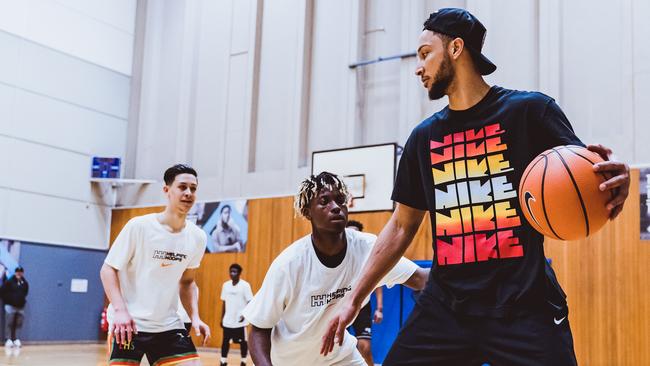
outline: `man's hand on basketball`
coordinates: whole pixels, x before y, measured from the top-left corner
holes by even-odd
[[[131,342],[133,338],[133,334],[137,334],[137,330],[134,321],[126,309],[116,310],[115,309],[113,322],[110,326],[109,333],[113,335],[117,344],[121,344]]]
[[[340,347],[343,342],[345,331],[348,325],[353,322],[359,312],[360,307],[354,305],[352,301],[351,302],[349,297],[342,305],[339,311],[335,315],[328,325],[326,334],[322,338],[322,346],[320,352],[324,356],[332,351],[336,342]]]
[[[197,337],[203,336],[202,346],[206,346],[211,334],[209,326],[201,320],[200,319],[196,319],[192,321],[192,327]]]
[[[609,190],[613,190],[614,197],[607,203],[607,208],[610,212],[609,218],[612,220],[622,211],[624,204],[629,192],[630,180],[629,167],[625,163],[609,160],[612,154],[612,150],[602,145],[588,145],[587,148],[592,151],[597,153],[606,161],[594,164],[594,171],[601,173],[607,173],[612,176],[606,181],[602,183],[599,187],[601,191]]]

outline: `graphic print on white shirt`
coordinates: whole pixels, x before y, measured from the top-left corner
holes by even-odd
[[[311,307],[318,307],[326,305],[335,300],[337,300],[345,296],[346,293],[352,291],[352,285],[346,287],[338,289],[330,293],[313,295],[311,297]]]
[[[346,331],[342,347],[335,346],[334,351],[326,356],[319,355],[321,337],[325,334],[327,323],[333,316],[342,300],[354,287],[376,239],[375,235],[350,230],[346,230],[347,245],[346,254],[341,264],[334,268],[329,268],[321,263],[316,254],[309,235],[298,240],[283,251],[272,263],[260,289],[242,313],[250,323],[259,328],[273,328],[271,335],[271,358],[274,365],[331,365],[344,360],[356,350],[356,339]],[[391,287],[396,284],[406,282],[419,267],[407,259],[401,258],[395,267],[380,281],[379,286],[384,285]]]
[[[179,280],[186,269],[198,268],[206,247],[207,235],[193,223],[187,221],[184,229],[177,233],[171,233],[158,222],[157,213],[132,218],[125,226],[115,240],[105,260],[106,264],[118,270],[119,284],[129,313],[134,320],[138,331],[147,332],[161,332],[174,329],[182,329],[183,325],[178,314],[179,298]],[[108,320],[112,323],[114,309],[109,305]]]

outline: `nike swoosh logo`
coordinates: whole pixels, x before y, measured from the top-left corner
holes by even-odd
[[[559,320],[555,318],[553,319],[555,324],[558,325],[562,323],[566,318],[566,316],[560,319]]]
[[[173,265],[173,263],[161,263],[161,267],[164,267],[162,268],[167,267]]]
[[[540,223],[537,220],[531,209],[530,202],[531,200],[536,203],[536,199],[533,196],[529,191],[526,191],[524,195],[525,205],[526,203],[526,208],[531,217],[536,224],[541,227]]]

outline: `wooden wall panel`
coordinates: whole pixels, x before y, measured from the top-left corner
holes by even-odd
[[[349,219],[358,221],[362,223],[364,227],[364,231],[378,235],[390,218],[392,212],[386,211],[379,211],[381,212],[359,213],[349,213]]]
[[[292,242],[302,237],[311,233],[311,222],[301,216],[297,216],[293,218],[293,231]]]
[[[429,216],[426,215],[412,243],[405,253],[405,257],[415,260],[431,260],[433,256],[433,250],[431,244],[431,228]],[[364,231],[378,235],[390,218],[393,212],[373,212],[369,213],[351,213],[349,218],[361,222],[364,226]]]
[[[650,241],[640,241],[639,217],[640,213],[638,170],[632,170],[632,186],[624,210],[618,218],[587,239],[568,242],[548,240],[545,245],[546,256],[552,259],[552,264],[567,295],[570,309],[569,317],[574,336],[575,348],[579,363],[586,365],[650,365],[650,281],[645,278],[650,260]]]
[[[427,214],[424,218],[417,233],[416,234],[410,246],[405,253],[405,257],[414,260],[433,260],[432,233],[431,224],[429,215]]]
[[[650,365],[650,282],[645,277],[650,261],[650,242],[639,241],[639,210],[638,171],[633,171],[630,196],[620,217],[606,225],[602,230],[586,240],[571,242],[547,241],[545,248],[547,257],[551,258],[561,284],[567,293],[570,307],[570,318],[579,363],[585,365]],[[244,267],[243,278],[251,283],[254,292],[260,287],[270,263],[280,252],[295,240],[309,233],[311,229],[309,222],[293,215],[292,197],[249,200],[249,241],[247,253],[206,254],[196,279],[200,289],[200,309],[203,320],[207,322],[213,331],[213,338],[209,345],[218,348],[221,342],[221,329],[219,325],[221,311],[220,288],[228,278],[228,266],[235,261]],[[406,254],[410,259],[432,259],[430,218],[426,216],[414,240]],[[350,218],[363,222],[366,231],[378,234],[390,217],[390,212],[352,213]],[[113,210],[111,241],[130,217],[147,213],[161,211],[161,207]]]

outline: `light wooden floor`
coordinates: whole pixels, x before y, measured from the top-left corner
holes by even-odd
[[[106,345],[82,344],[84,345],[51,345],[23,346],[16,355],[16,349],[7,350],[0,346],[0,366],[13,365],[46,366],[103,366],[107,365],[106,358]],[[214,351],[200,352],[202,362],[204,366],[219,365],[220,354]],[[239,355],[239,349],[229,351],[229,365],[239,365],[240,360]],[[141,365],[149,365],[145,359]],[[249,358],[247,365],[253,365]]]

